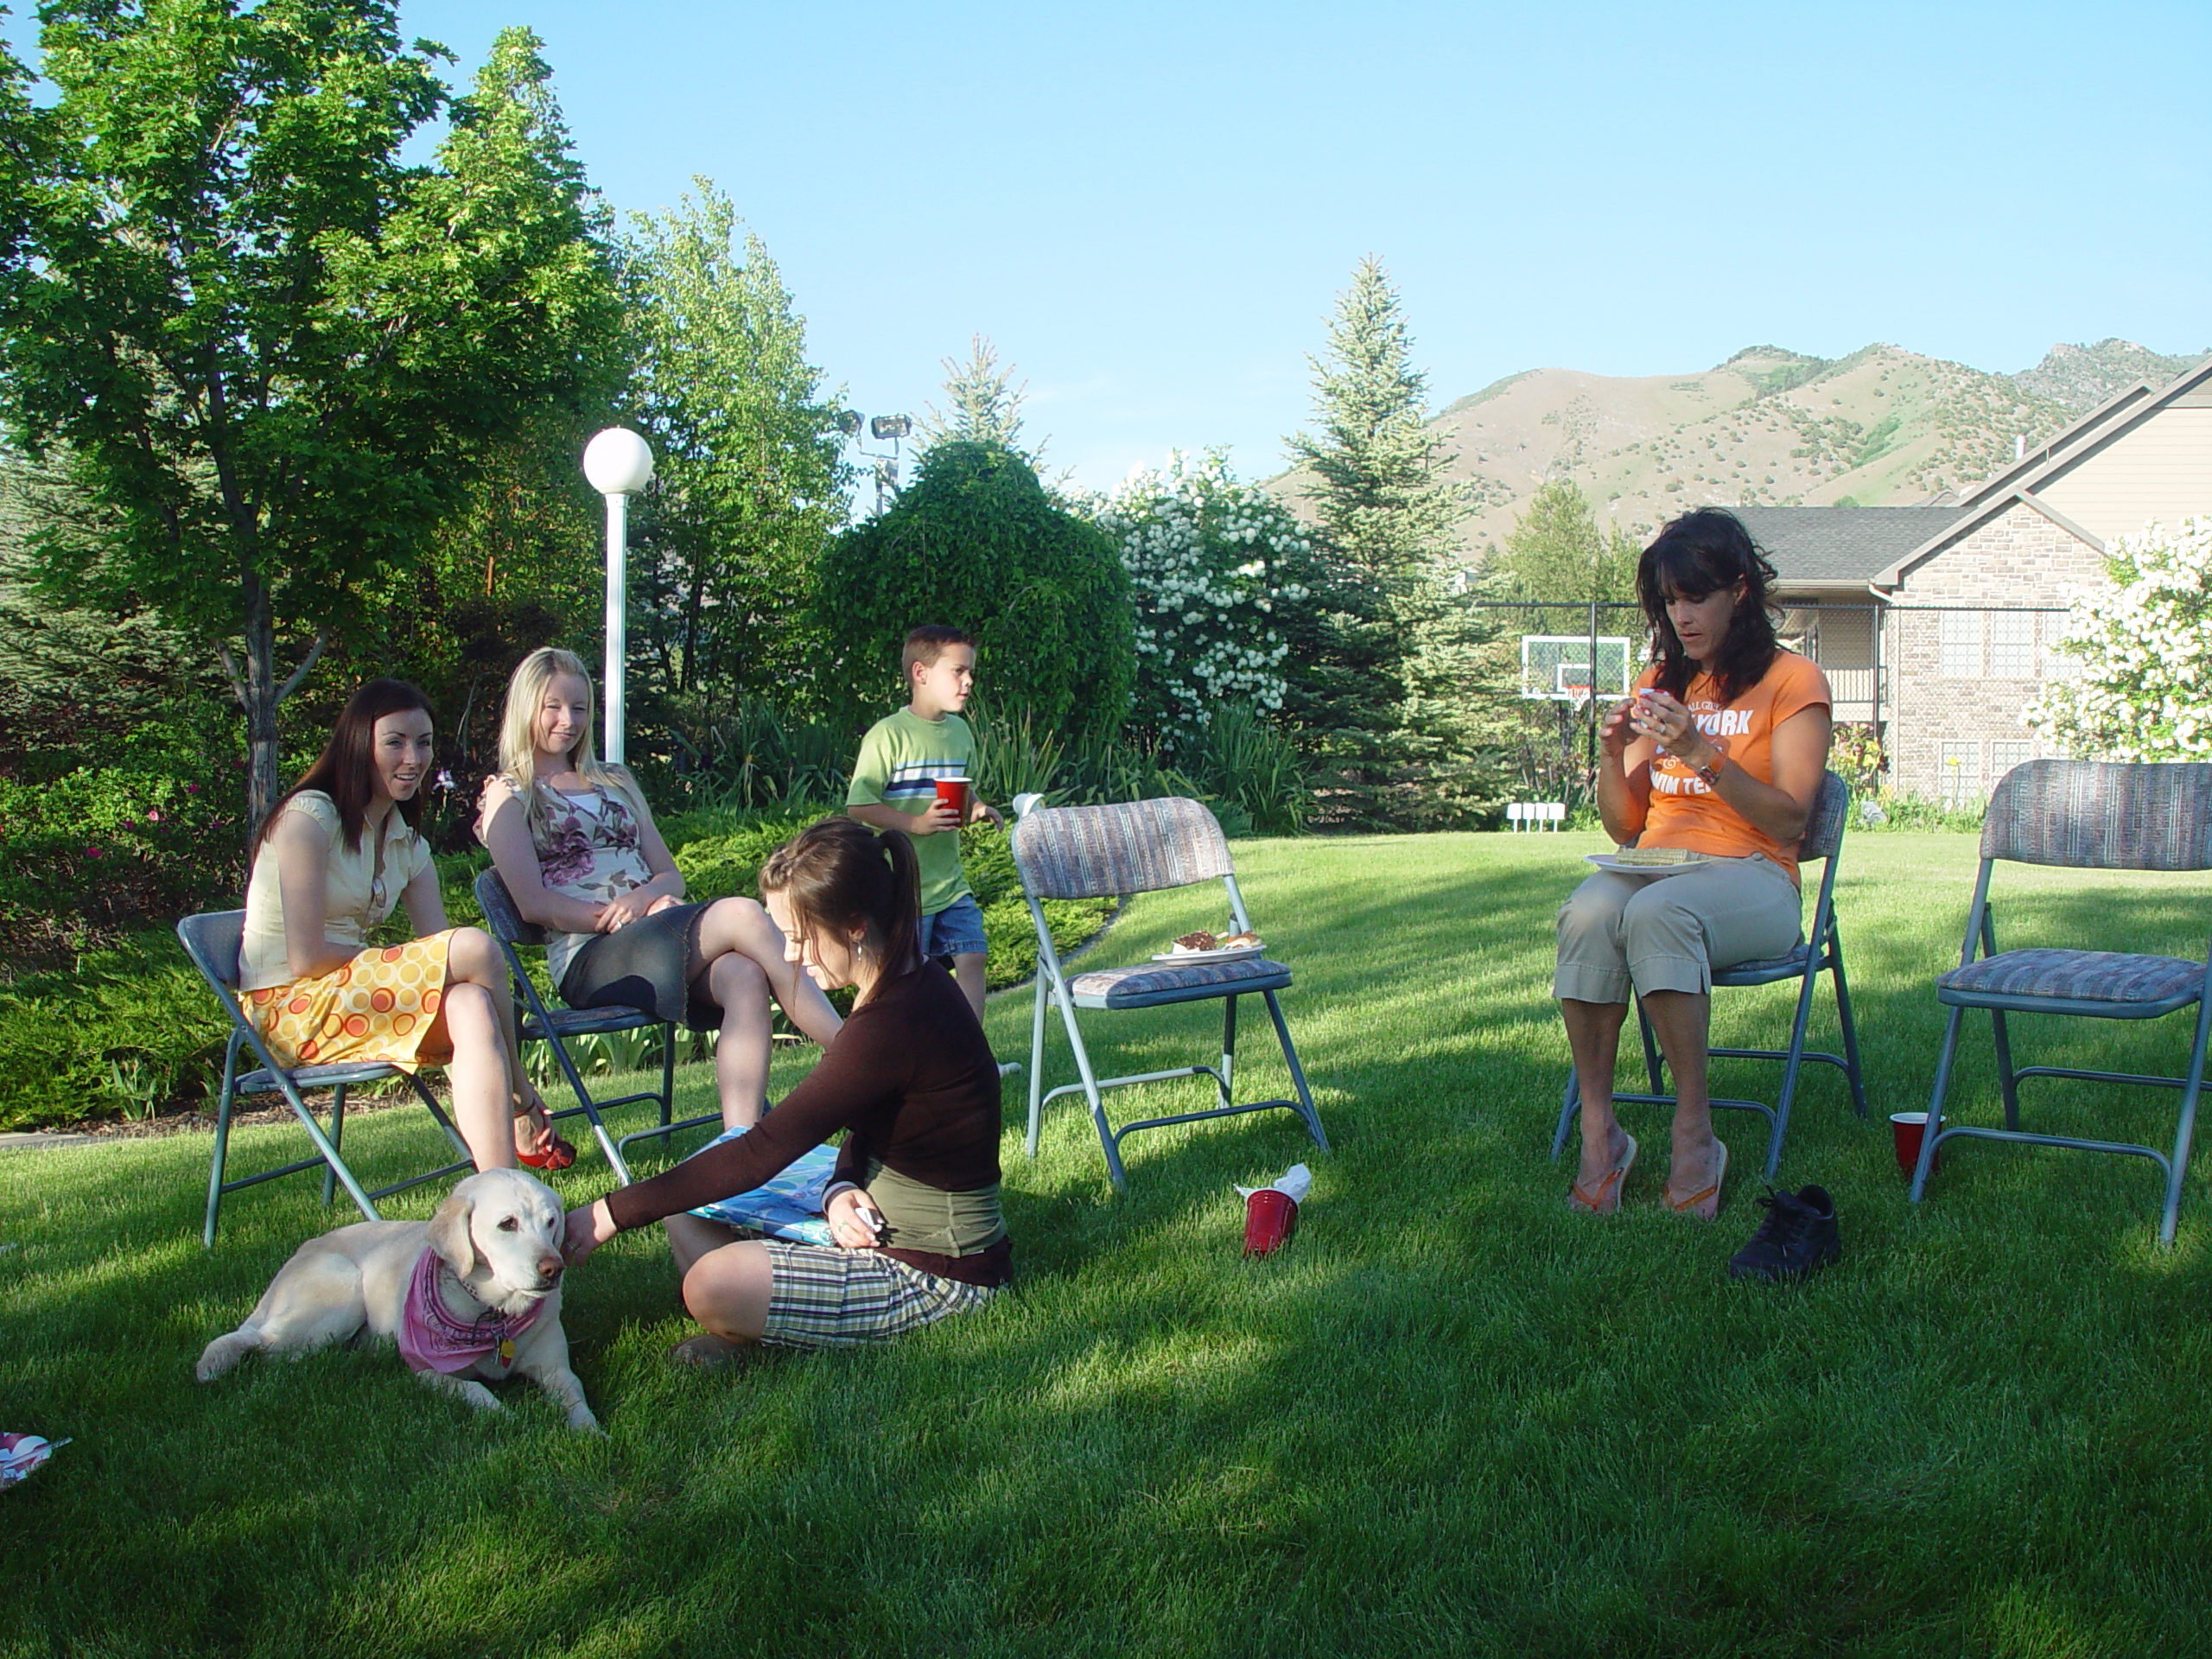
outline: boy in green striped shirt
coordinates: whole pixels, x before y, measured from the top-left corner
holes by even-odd
[[[848,815],[877,830],[912,836],[919,868],[922,952],[926,958],[950,957],[955,977],[981,1023],[986,984],[986,950],[982,914],[960,866],[958,830],[980,817],[1001,824],[1001,815],[976,795],[972,782],[974,735],[961,714],[974,688],[976,648],[972,637],[956,628],[933,625],[914,628],[906,638],[901,667],[911,698],[908,706],[877,722],[863,738],[848,792]],[[936,785],[941,779],[968,782],[966,814],[938,802]]]

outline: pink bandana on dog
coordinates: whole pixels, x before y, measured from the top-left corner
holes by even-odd
[[[519,1316],[486,1313],[473,1323],[458,1320],[448,1311],[437,1292],[437,1278],[444,1264],[434,1249],[425,1248],[410,1276],[397,1339],[399,1350],[411,1370],[457,1373],[495,1355],[503,1367],[512,1365],[515,1356],[515,1339],[535,1323],[543,1310],[543,1301],[537,1302]]]

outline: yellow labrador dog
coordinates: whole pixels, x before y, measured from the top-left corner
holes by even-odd
[[[500,1410],[499,1400],[482,1384],[518,1374],[533,1379],[566,1413],[570,1427],[595,1433],[599,1426],[572,1371],[559,1314],[565,1207],[552,1189],[520,1170],[494,1168],[461,1181],[429,1222],[363,1222],[339,1229],[304,1243],[276,1277],[245,1324],[207,1345],[195,1370],[203,1383],[226,1373],[250,1351],[297,1352],[337,1342],[375,1338],[396,1340],[407,1363],[427,1383],[481,1410]]]

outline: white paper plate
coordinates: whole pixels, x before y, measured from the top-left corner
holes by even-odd
[[[1172,951],[1154,956],[1151,960],[1160,963],[1203,963],[1231,961],[1264,954],[1266,946],[1258,944],[1201,951]]]
[[[1602,869],[1628,876],[1655,879],[1675,875],[1700,868],[1710,860],[1700,859],[1677,864],[1656,866],[1624,863],[1610,854],[1586,855],[1586,861]]]

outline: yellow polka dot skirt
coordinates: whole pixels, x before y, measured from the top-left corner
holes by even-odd
[[[278,1061],[287,1066],[379,1061],[411,1071],[422,1065],[443,1065],[452,1058],[445,1027],[438,1019],[447,984],[449,931],[392,946],[370,948],[329,973],[246,993],[240,997],[245,1011]]]

